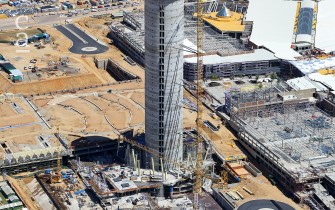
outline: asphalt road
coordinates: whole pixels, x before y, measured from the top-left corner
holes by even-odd
[[[295,210],[294,208],[289,205],[282,202],[271,200],[254,200],[245,203],[240,206],[237,210],[257,210],[261,209],[276,210]]]
[[[79,14],[76,16],[71,17],[67,17],[64,15],[49,15],[46,13],[41,13],[40,12],[39,17],[34,17],[30,14],[28,19],[15,17],[11,17],[6,19],[0,19],[0,30],[7,30],[18,29],[15,23],[17,19],[19,24],[20,28],[31,27],[35,27],[48,25],[59,24],[64,24],[66,19],[72,19],[73,21],[78,20],[83,17],[87,17],[95,15],[107,14],[111,14],[113,12],[118,11],[121,9],[116,9],[114,10],[102,11],[85,14]],[[129,7],[130,9],[133,7]]]
[[[98,54],[106,52],[108,49],[108,47],[103,45],[99,43],[91,37],[89,36],[83,31],[74,25],[72,24],[68,24],[66,25],[61,25],[55,26],[55,28],[65,35],[65,36],[71,40],[73,44],[69,51],[76,54]]]

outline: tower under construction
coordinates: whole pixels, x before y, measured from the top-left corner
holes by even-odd
[[[146,145],[151,148],[158,151],[166,160],[163,165],[166,170],[173,168],[175,164],[172,163],[181,161],[182,157],[182,114],[181,105],[183,97],[183,54],[182,47],[184,35],[184,0],[145,0],[145,107],[146,105],[145,117]],[[161,167],[157,157],[154,157],[155,163],[155,167]]]

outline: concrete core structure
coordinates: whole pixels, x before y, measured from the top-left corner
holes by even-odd
[[[145,47],[146,51],[145,56],[145,103],[146,107],[145,120],[146,146],[156,150],[168,160],[171,161],[163,163],[165,171],[174,168],[175,164],[170,163],[175,161],[180,162],[182,158],[182,116],[181,107],[183,96],[183,54],[182,47],[184,36],[184,0],[145,0]],[[161,167],[157,157],[154,157],[155,163],[155,168]]]

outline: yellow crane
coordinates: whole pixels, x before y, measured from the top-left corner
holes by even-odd
[[[197,0],[197,115],[196,124],[197,130],[196,153],[196,167],[194,172],[195,176],[194,197],[194,206],[193,206],[195,210],[199,209],[198,201],[198,197],[202,195],[202,181],[204,176],[203,163],[203,150],[202,127],[202,115],[203,111],[202,98],[203,90],[202,86],[203,78],[203,22],[202,18],[203,10],[202,5],[203,7],[203,0]]]
[[[61,182],[61,168],[62,170],[61,165],[61,148],[60,144],[59,144],[57,152],[57,168],[55,169],[55,173],[53,174],[52,172],[50,175],[50,183],[57,183]],[[57,130],[58,138],[60,138],[59,127],[57,127]]]

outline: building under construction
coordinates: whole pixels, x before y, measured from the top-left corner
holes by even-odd
[[[269,172],[272,180],[285,188],[287,192],[294,194],[297,199],[303,199],[300,193],[313,189],[312,184],[317,182],[321,179],[325,178],[326,174],[335,171],[334,146],[335,148],[334,139],[335,132],[333,118],[315,106],[316,99],[312,97],[316,89],[310,89],[298,91],[290,91],[280,85],[273,85],[273,87],[268,89],[245,93],[230,91],[226,92],[226,100],[225,109],[230,115],[230,119],[229,123],[233,129],[237,131],[239,142],[247,149],[251,156]]]
[[[133,13],[124,12],[123,21],[122,23],[111,24],[109,36],[113,41],[116,46],[141,65],[144,65],[144,55],[145,51],[144,40],[144,27],[145,29],[144,20],[144,12],[139,12]],[[234,55],[242,54],[248,52],[252,52],[247,48],[246,48],[243,42],[239,37],[241,37],[242,33],[238,36],[232,36],[229,30],[227,31],[217,31],[216,28],[209,24],[204,24],[204,35],[203,33],[204,40],[203,49],[206,55],[210,55],[217,54],[221,56]],[[184,57],[194,57],[196,52],[196,17],[193,15],[196,11],[196,2],[184,4],[184,17],[185,21],[184,34],[184,39],[180,48],[184,48]],[[210,2],[206,2],[203,6],[207,14],[212,12],[221,13],[219,12],[229,10],[221,3],[217,3],[214,5]],[[251,27],[245,27],[242,38],[248,36],[251,32]],[[236,10],[241,13],[246,9],[246,6],[241,6]],[[221,24],[227,23],[225,19]],[[241,26],[241,23],[236,24]]]

